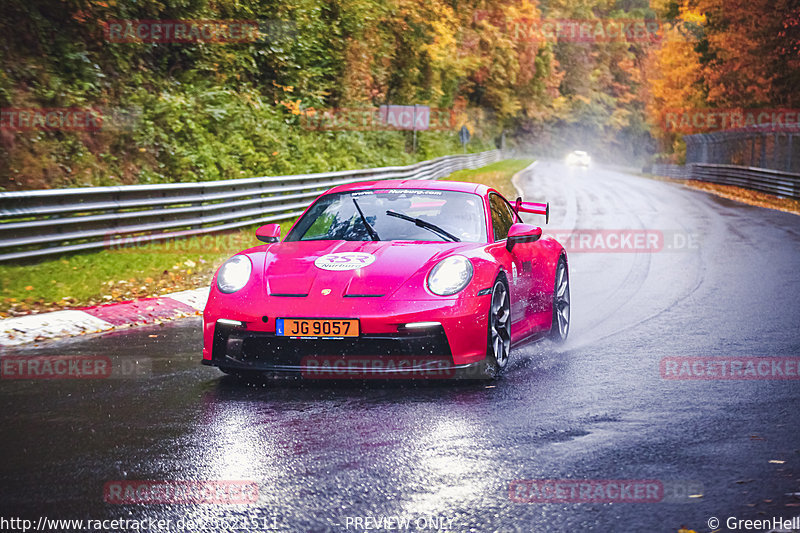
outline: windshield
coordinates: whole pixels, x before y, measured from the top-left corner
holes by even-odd
[[[486,242],[486,226],[482,198],[476,194],[450,191],[404,189],[385,189],[331,194],[319,198],[286,237],[285,241],[312,240],[357,240],[454,241],[452,237],[465,242]]]

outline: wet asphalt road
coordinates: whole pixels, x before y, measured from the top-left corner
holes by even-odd
[[[572,321],[568,344],[558,347],[545,342],[515,350],[509,372],[496,383],[303,383],[275,381],[249,387],[199,364],[201,341],[199,317],[170,324],[3,351],[3,355],[102,355],[123,366],[138,361],[137,373],[104,380],[0,381],[0,517],[83,519],[170,518],[174,532],[181,517],[216,530],[214,518],[258,517],[246,531],[367,531],[356,526],[355,517],[405,516],[411,519],[408,531],[436,531],[434,520],[445,520],[439,531],[583,531],[674,532],[683,524],[705,533],[709,517],[728,518],[790,518],[799,514],[800,462],[800,380],[679,381],[662,379],[658,364],[664,357],[800,356],[800,217],[736,203],[669,183],[640,178],[601,168],[584,169],[543,162],[519,180],[528,201],[551,201],[551,222],[545,231],[647,229],[664,233],[664,249],[656,253],[601,253],[596,250],[571,251]],[[260,486],[257,505],[115,505],[102,500],[105,482],[123,480],[252,480]],[[659,503],[524,503],[509,498],[510,482],[529,479],[572,479],[659,480],[669,492]]]

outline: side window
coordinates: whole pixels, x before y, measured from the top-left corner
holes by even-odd
[[[490,194],[490,203],[492,223],[495,241],[503,240],[507,238],[508,232],[515,219],[513,211],[507,202],[503,198],[496,194]]]

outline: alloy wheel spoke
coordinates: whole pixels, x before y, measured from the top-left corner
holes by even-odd
[[[565,270],[562,266],[559,270],[557,289],[556,294],[557,298],[562,299],[566,297],[568,300],[568,283],[567,279],[565,275]]]

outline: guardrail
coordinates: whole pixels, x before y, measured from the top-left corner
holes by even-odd
[[[653,165],[651,174],[674,178],[696,180],[740,187],[788,198],[800,199],[800,174],[769,169],[722,164],[693,163],[685,166],[677,165]]]
[[[663,164],[653,164],[650,172],[654,175],[678,179],[688,179],[688,167],[683,165]]]
[[[111,247],[124,236],[134,237],[137,243],[143,243],[223,231],[250,225],[280,221],[299,216],[320,193],[336,185],[368,180],[407,179],[438,179],[458,170],[476,168],[504,158],[499,149],[475,154],[446,156],[408,166],[342,171],[325,173],[252,178],[203,182],[8,192],[0,193],[0,261],[9,261]]]

